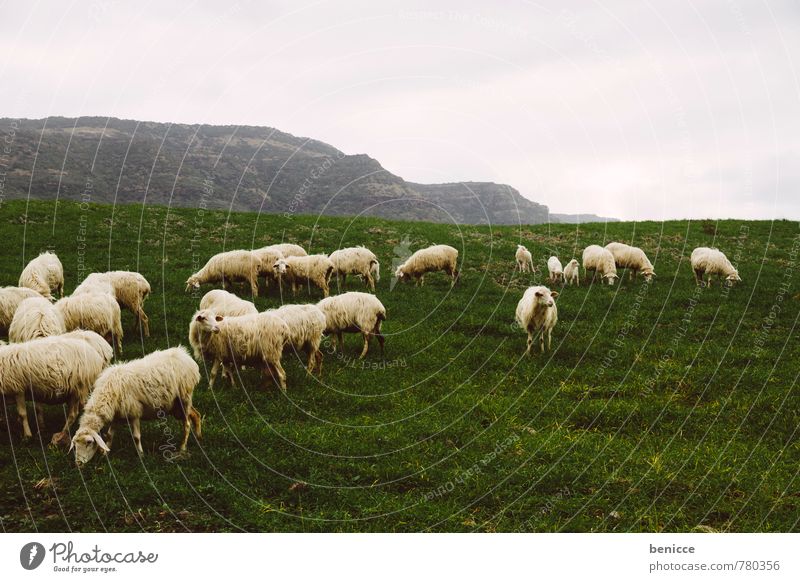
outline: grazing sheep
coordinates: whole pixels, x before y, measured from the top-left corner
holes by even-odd
[[[434,245],[417,251],[395,270],[395,276],[399,282],[414,277],[416,285],[424,285],[424,277],[427,272],[444,271],[452,278],[451,286],[455,284],[459,277],[459,272],[457,268],[458,250],[448,245]]]
[[[325,333],[329,335],[335,334],[338,339],[339,349],[344,350],[343,333],[362,333],[364,344],[359,358],[363,359],[367,354],[371,337],[375,336],[379,343],[383,355],[385,339],[381,332],[381,324],[386,318],[386,310],[382,303],[372,294],[359,292],[349,292],[340,295],[329,297],[320,301],[317,305],[325,315],[326,322]],[[336,348],[335,340],[332,347]]]
[[[313,374],[315,370],[321,375],[323,355],[319,348],[326,325],[326,317],[320,308],[313,304],[304,304],[302,305],[284,305],[277,309],[267,311],[280,318],[285,322],[288,328],[288,336],[287,345],[292,347],[296,351],[304,350],[308,357],[307,372]]]
[[[144,303],[151,291],[151,287],[147,279],[138,272],[126,271],[111,271],[104,273],[92,273],[79,285],[73,293],[75,295],[87,292],[102,291],[113,295],[121,307],[129,310],[137,318],[137,324],[142,330],[145,337],[149,337],[149,319],[143,308]]]
[[[227,291],[218,289],[214,289],[205,294],[201,300],[199,307],[200,310],[213,309],[216,314],[224,316],[237,316],[258,314],[258,310],[252,302],[244,300]]]
[[[38,338],[62,334],[66,332],[63,317],[50,301],[40,296],[24,299],[19,305],[9,328],[9,342],[18,343]]]
[[[238,364],[258,367],[278,381],[282,390],[286,390],[286,376],[280,360],[284,346],[289,337],[289,331],[282,319],[268,312],[253,315],[226,317],[217,314],[211,309],[197,311],[193,316],[189,331],[189,338],[195,358],[213,361],[208,388],[212,388],[220,366],[232,367]],[[232,374],[229,378],[233,384]]]
[[[260,260],[253,252],[244,250],[235,250],[220,253],[211,257],[202,269],[188,278],[186,285],[186,292],[192,288],[199,289],[202,284],[221,282],[226,290],[232,281],[242,281],[249,282],[253,297],[258,297],[258,275],[262,269]]]
[[[279,259],[273,266],[275,274],[279,281],[286,280],[291,286],[293,295],[296,295],[299,286],[312,284],[321,289],[324,297],[329,297],[329,281],[335,267],[326,254],[303,256],[292,256]]]
[[[579,285],[579,274],[580,266],[579,262],[575,259],[571,259],[571,260],[564,269],[564,273],[565,283],[570,284]]]
[[[341,276],[341,285],[344,286],[346,282],[346,278],[348,274],[353,274],[361,276],[369,287],[371,291],[375,292],[375,283],[380,280],[380,268],[378,260],[375,254],[363,246],[347,248],[338,250],[330,254],[329,258],[334,266],[334,272],[337,277],[337,284]]]
[[[609,285],[613,285],[617,277],[616,267],[613,255],[606,249],[597,245],[590,245],[584,249],[582,259],[587,281],[589,271],[593,271],[593,280],[595,275],[599,274]]]
[[[276,280],[276,274],[273,268],[274,264],[280,259],[284,258],[284,254],[277,248],[277,244],[254,250],[251,252],[260,260],[259,275],[264,277],[265,289],[268,288],[271,280]]]
[[[42,295],[32,289],[25,287],[0,287],[0,333],[6,334],[15,314],[21,302],[29,298],[33,298],[42,297]]]
[[[57,290],[60,297],[63,297],[64,279],[63,268],[61,263],[55,253],[45,252],[30,261],[20,275],[18,286],[23,287],[27,287],[36,291],[46,298],[51,299],[53,290]]]
[[[548,260],[547,263],[549,275],[549,280],[554,283],[560,281],[564,281],[564,274],[562,265],[559,259],[555,256],[551,256]]]
[[[308,254],[304,248],[296,244],[288,243],[281,243],[275,244],[264,248],[269,248],[274,250],[278,252],[284,256],[282,257],[301,256],[306,256]]]
[[[516,322],[528,333],[526,355],[530,354],[537,333],[540,340],[540,351],[545,352],[545,339],[547,349],[551,349],[551,335],[558,319],[558,311],[554,299],[558,296],[558,292],[552,291],[543,286],[535,286],[527,289],[518,304],[516,310]]]
[[[517,267],[521,272],[535,272],[532,255],[524,245],[517,245],[517,249],[515,255]]]
[[[96,292],[86,292],[63,298],[56,302],[55,307],[63,317],[66,330],[70,331],[80,329],[93,331],[107,339],[110,345],[116,344],[118,352],[122,354],[122,346],[123,332],[121,322],[121,314],[119,305],[114,297],[106,293]]]
[[[711,286],[712,275],[716,274],[720,282],[724,276],[727,286],[742,281],[737,270],[733,266],[724,253],[715,248],[699,247],[694,249],[691,255],[691,264],[697,285],[702,285],[703,281],[704,275],[708,275],[707,285]]]
[[[604,247],[614,256],[616,268],[625,268],[629,270],[631,279],[635,279],[638,272],[642,273],[646,281],[650,282],[655,275],[653,266],[642,249],[622,243],[612,242]]]
[[[26,398],[37,404],[68,405],[67,419],[62,431],[53,435],[51,443],[58,444],[67,436],[67,431],[77,417],[81,407],[85,402],[96,379],[112,357],[112,350],[106,342],[91,332],[80,332],[35,339],[25,342],[0,346],[0,395],[14,397],[18,414],[22,423],[24,439],[32,436],[27,416]]]
[[[130,423],[135,446],[139,455],[143,454],[140,426],[141,419],[164,419],[168,413],[183,422],[183,437],[179,450],[185,453],[192,424],[198,439],[201,435],[201,418],[192,403],[193,392],[200,380],[199,367],[183,346],[153,352],[145,357],[109,367],[98,377],[80,420],[79,427],[72,440],[71,449],[75,448],[76,465],[81,466],[91,460],[98,448],[107,453],[111,448],[114,432],[114,423],[125,421]],[[107,440],[103,440],[99,432],[108,425]]]

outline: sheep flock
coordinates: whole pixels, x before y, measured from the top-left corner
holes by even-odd
[[[239,369],[252,368],[262,373],[266,388],[277,386],[285,392],[292,383],[281,362],[285,354],[303,352],[307,364],[304,373],[321,378],[323,361],[322,342],[329,337],[334,350],[345,351],[344,334],[360,334],[362,342],[358,358],[366,358],[373,338],[384,356],[385,338],[382,326],[392,319],[375,292],[382,268],[378,255],[361,246],[311,254],[297,244],[281,243],[254,249],[229,250],[210,257],[204,266],[186,279],[186,292],[210,286],[186,324],[184,341],[190,349],[179,345],[124,362],[119,360],[123,348],[122,308],[133,313],[139,334],[150,336],[150,321],[143,307],[152,290],[144,275],[130,270],[88,274],[68,296],[64,296],[65,276],[62,263],[54,252],[44,252],[25,265],[16,286],[0,287],[0,331],[9,341],[0,343],[0,392],[8,404],[14,403],[24,439],[32,437],[27,407],[32,403],[39,428],[43,405],[67,405],[66,423],[50,440],[55,445],[71,445],[78,467],[86,464],[99,452],[110,454],[115,424],[129,423],[137,452],[143,454],[139,421],[173,417],[182,424],[181,454],[185,453],[191,432],[201,437],[201,415],[193,406],[192,396],[206,374],[208,391],[213,390],[219,371],[234,386]],[[552,349],[552,337],[558,321],[557,298],[573,287],[599,280],[613,286],[624,268],[633,282],[641,273],[645,286],[654,283],[655,267],[643,249],[616,241],[603,246],[588,245],[580,258],[560,257],[547,253],[535,254],[521,243],[507,255],[508,270],[529,286],[523,291],[514,314],[507,314],[528,336],[523,356],[532,356],[538,339],[540,353]],[[454,246],[437,244],[420,248],[391,270],[392,284],[410,280],[421,287],[425,277],[443,272],[452,287],[443,301],[451,301],[467,260]],[[721,250],[702,247],[691,253],[690,266],[697,286],[711,286],[714,274],[724,286],[742,281],[739,273]],[[261,312],[251,300],[259,296],[259,286],[278,285],[281,303]],[[534,282],[545,267],[549,285],[560,285],[557,290]],[[360,279],[362,289],[347,291],[348,275]],[[283,304],[283,284],[292,291],[292,302]],[[295,302],[299,294],[316,299]],[[237,283],[244,298],[235,294]]]

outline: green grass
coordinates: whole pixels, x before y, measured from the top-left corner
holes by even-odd
[[[235,388],[221,381],[212,393],[203,379],[194,398],[204,417],[204,439],[190,442],[190,458],[168,463],[159,451],[180,428],[177,421],[143,423],[144,458],[138,459],[126,428],[117,435],[112,453],[79,471],[65,453],[44,446],[63,418],[63,410],[50,408],[44,438],[22,443],[15,413],[0,422],[0,522],[4,531],[704,531],[797,531],[800,514],[798,371],[800,367],[800,344],[797,340],[800,232],[797,222],[656,222],[495,228],[395,222],[370,218],[350,219],[231,214],[150,207],[30,203],[16,201],[0,207],[4,251],[0,256],[0,284],[15,284],[23,263],[45,248],[55,249],[64,264],[69,292],[79,283],[79,233],[86,226],[85,272],[124,269],[141,271],[154,287],[147,305],[153,335],[146,340],[136,335],[131,314],[124,312],[126,359],[186,341],[189,320],[200,298],[184,292],[185,278],[215,252],[285,240],[318,251],[365,243],[382,259],[383,275],[377,293],[388,310],[386,360],[371,352],[364,368],[356,359],[361,340],[348,335],[346,359],[326,354],[322,381],[307,376],[296,356],[284,357],[290,388],[285,395],[247,369]],[[552,353],[522,359],[526,335],[512,326],[515,305],[526,287],[542,278],[513,274],[515,244],[525,242],[540,267],[553,251],[565,262],[588,244],[631,239],[655,261],[658,281],[646,287],[623,278],[621,285],[565,288],[558,299],[559,317]],[[401,284],[390,290],[389,264],[404,236],[416,247],[447,242],[461,250],[462,283],[452,290],[442,274],[430,276],[423,289]],[[744,282],[731,290],[695,288],[688,262],[690,251],[701,244],[721,247],[738,266]],[[279,304],[276,291],[256,300],[260,309]]]

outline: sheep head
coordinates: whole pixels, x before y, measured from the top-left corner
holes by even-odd
[[[215,313],[214,311],[208,309],[200,311],[195,314],[194,320],[200,327],[203,332],[208,333],[215,334],[220,332],[219,323],[223,321],[224,317]]]
[[[534,293],[536,304],[541,307],[548,308],[552,308],[555,304],[554,300],[558,297],[559,293],[555,291],[551,291],[545,287],[542,287]]]
[[[75,450],[75,455],[76,465],[80,467],[87,463],[92,459],[99,448],[105,452],[109,452],[110,449],[97,431],[89,428],[79,428],[71,442],[70,451]]]

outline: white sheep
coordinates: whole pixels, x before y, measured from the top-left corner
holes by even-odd
[[[580,265],[578,261],[573,258],[569,262],[564,269],[564,276],[566,284],[575,285],[579,285],[579,273]]]
[[[301,350],[306,352],[308,358],[307,369],[309,373],[313,374],[315,370],[321,375],[323,355],[320,349],[321,340],[326,327],[326,317],[320,308],[313,304],[302,304],[298,305],[285,305],[268,312],[280,318],[286,323],[288,330],[287,346],[291,346],[297,352]]]
[[[521,272],[535,272],[532,255],[524,245],[517,245],[517,249],[515,255],[517,267]]]
[[[583,250],[582,260],[587,280],[589,271],[593,271],[593,277],[598,274],[610,285],[613,285],[617,278],[617,272],[614,258],[610,251],[598,245],[590,245]]]
[[[211,257],[202,269],[188,278],[186,285],[186,292],[192,288],[199,289],[202,284],[221,282],[226,290],[232,281],[244,281],[249,283],[253,297],[258,297],[258,276],[262,269],[260,260],[253,252],[244,250],[235,250],[220,253]]]
[[[162,419],[169,415],[183,421],[183,436],[179,449],[182,454],[186,451],[190,430],[193,424],[197,438],[201,437],[201,417],[192,402],[193,392],[200,380],[199,367],[183,346],[153,352],[142,358],[108,367],[98,377],[80,420],[79,427],[72,440],[71,449],[75,448],[76,463],[79,467],[91,460],[98,448],[108,453],[112,445],[115,423],[129,422],[138,455],[143,455],[140,425],[142,419]],[[106,441],[99,435],[104,426],[108,427]]]
[[[104,273],[92,273],[77,287],[73,293],[75,295],[87,292],[102,291],[113,295],[121,307],[129,310],[136,318],[137,324],[142,330],[145,337],[149,337],[149,319],[142,306],[151,292],[151,286],[145,277],[138,272],[126,271],[111,271]]]
[[[29,439],[32,435],[27,417],[26,398],[32,398],[33,402],[51,405],[68,405],[67,418],[62,431],[53,435],[52,444],[59,444],[67,435],[67,431],[77,417],[81,407],[85,402],[96,379],[112,357],[112,350],[106,342],[91,332],[83,331],[31,340],[26,342],[0,346],[0,395],[14,397],[23,429],[23,437]]]
[[[518,304],[516,310],[516,321],[520,327],[527,331],[528,337],[525,355],[530,355],[537,333],[539,338],[541,352],[545,352],[545,342],[548,351],[551,347],[551,336],[558,319],[558,311],[554,300],[558,296],[558,292],[552,291],[543,286],[535,286],[527,289]]]
[[[313,285],[321,289],[324,297],[329,297],[329,281],[335,267],[326,254],[320,254],[303,256],[294,256],[278,259],[273,266],[275,274],[279,281],[285,281],[291,285],[293,295],[295,296],[300,285]]]
[[[564,273],[562,265],[559,259],[555,256],[550,256],[547,263],[549,275],[549,280],[554,283],[564,280]]]
[[[702,285],[703,281],[704,275],[708,275],[707,285],[711,286],[712,275],[716,274],[720,282],[724,276],[727,286],[741,281],[737,268],[735,269],[724,253],[715,248],[699,247],[694,249],[691,255],[691,266],[695,276],[695,280],[698,285]]]
[[[284,258],[284,254],[278,249],[278,245],[272,245],[250,251],[260,260],[259,275],[264,277],[264,281],[265,289],[268,289],[271,280],[277,280],[276,274],[273,268],[274,264],[280,259]]]
[[[214,289],[205,294],[201,300],[199,307],[200,310],[213,309],[216,314],[224,316],[236,316],[257,314],[258,310],[252,302],[244,300],[227,291],[218,289]]]
[[[270,313],[260,313],[253,315],[226,317],[217,314],[211,309],[196,311],[190,324],[189,337],[195,358],[213,362],[209,380],[209,388],[212,388],[220,366],[231,368],[238,364],[260,368],[274,379],[278,381],[282,390],[286,390],[286,376],[281,363],[282,350],[289,337],[289,331],[282,319]]]
[[[308,254],[304,248],[296,244],[288,243],[278,243],[265,248],[273,249],[283,255],[283,257],[300,256],[305,256]]]
[[[122,354],[122,344],[123,334],[120,307],[113,295],[100,292],[86,292],[63,298],[56,302],[55,307],[62,316],[67,331],[80,329],[93,331],[106,338],[110,345],[116,345],[118,352]]]
[[[19,305],[9,328],[9,341],[13,343],[23,342],[38,338],[62,334],[66,332],[64,320],[60,313],[49,300],[40,296],[24,299]]]
[[[338,338],[339,349],[344,350],[343,333],[362,333],[364,343],[360,358],[364,358],[368,352],[370,337],[376,337],[383,355],[385,339],[381,332],[381,324],[386,318],[386,310],[382,303],[372,294],[359,292],[349,292],[321,300],[317,305],[325,315],[326,323],[325,334],[334,335]],[[336,348],[335,341],[332,347]]]
[[[0,287],[0,333],[4,334],[8,332],[8,329],[13,319],[14,315],[20,304],[24,300],[30,298],[42,297],[42,295],[32,289],[25,287]]]
[[[414,277],[416,285],[424,285],[424,277],[426,273],[439,271],[443,271],[451,277],[451,286],[455,284],[459,277],[459,270],[457,269],[458,253],[457,249],[447,245],[434,245],[417,251],[396,269],[395,276],[399,282]]]
[[[631,279],[635,279],[638,272],[642,273],[646,281],[650,282],[655,275],[654,269],[652,264],[642,249],[622,243],[615,242],[611,242],[604,247],[613,255],[615,262],[616,268],[625,268],[629,270]]]
[[[337,278],[337,283],[341,278],[341,285],[344,286],[346,282],[346,278],[348,274],[353,274],[361,276],[372,291],[375,292],[375,283],[380,280],[380,266],[376,255],[368,249],[362,246],[358,246],[337,250],[330,254],[329,258],[334,266],[334,273]]]
[[[53,290],[58,291],[60,297],[63,297],[64,281],[63,267],[56,254],[49,252],[44,252],[29,262],[21,273],[18,285],[21,287],[27,287],[36,291],[46,298],[51,299]]]

